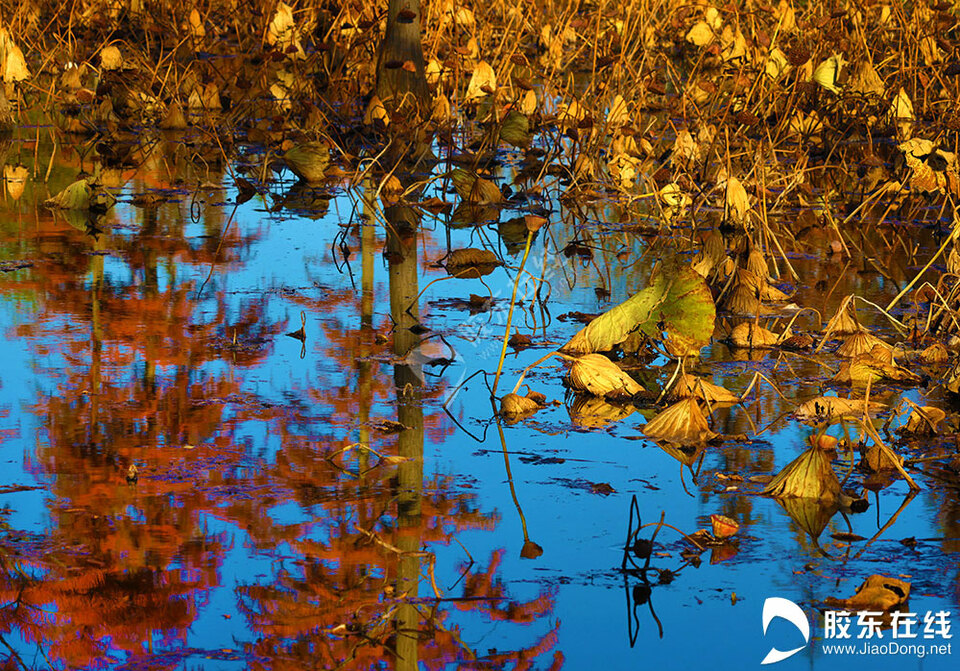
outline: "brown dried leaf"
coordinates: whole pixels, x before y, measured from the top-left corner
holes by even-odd
[[[572,365],[568,375],[568,381],[575,390],[585,392],[599,397],[628,399],[641,392],[643,388],[613,362],[602,354],[592,353],[578,357]]]
[[[828,503],[838,500],[841,492],[840,483],[832,467],[826,452],[816,447],[810,447],[785,467],[763,491],[764,494],[781,498],[806,498]]]
[[[895,578],[875,574],[867,578],[865,582],[858,587],[854,596],[847,599],[838,599],[829,597],[825,600],[828,605],[851,611],[889,611],[907,602],[910,594],[911,583]]]
[[[466,248],[452,251],[447,258],[445,267],[449,275],[464,278],[474,279],[491,274],[496,268],[502,265],[500,261],[491,250]]]
[[[936,434],[938,424],[945,419],[946,414],[942,409],[931,406],[924,406],[912,412],[904,429],[905,432],[918,436],[931,436]]]
[[[780,337],[776,334],[752,322],[744,322],[735,327],[730,335],[730,342],[735,347],[747,349],[763,349],[772,347],[778,343]]]
[[[794,417],[801,422],[814,423],[820,423],[826,421],[831,421],[849,416],[858,416],[862,417],[867,409],[863,400],[846,399],[830,396],[831,397],[821,396],[805,402],[798,406],[794,413]],[[870,402],[868,411],[873,412],[884,407],[881,403]]]
[[[667,397],[673,399],[692,397],[707,401],[711,405],[732,405],[740,402],[740,398],[725,388],[693,375],[684,373],[678,377]]]
[[[634,413],[635,409],[631,404],[614,404],[596,396],[586,395],[577,395],[576,399],[568,410],[571,421],[576,425],[587,428],[602,428],[622,420]]]
[[[712,532],[714,537],[718,539],[728,538],[738,533],[739,529],[739,523],[732,519],[723,515],[713,513],[710,517],[712,526]]]
[[[501,400],[500,414],[506,418],[516,420],[533,414],[542,407],[534,400],[514,393],[508,393]]]
[[[718,434],[710,430],[706,418],[701,410],[697,400],[691,397],[682,400],[672,405],[650,420],[642,429],[643,434],[655,440],[681,445],[701,445],[715,438]]]

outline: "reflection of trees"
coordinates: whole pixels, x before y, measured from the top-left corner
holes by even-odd
[[[265,478],[290,493],[311,519],[298,524],[280,524],[263,515],[245,517],[254,545],[270,548],[283,541],[296,558],[264,583],[239,586],[240,607],[259,639],[248,651],[265,660],[261,668],[330,668],[346,664],[352,668],[374,667],[387,660],[398,669],[437,668],[455,661],[467,664],[497,661],[479,657],[462,642],[458,628],[447,623],[455,609],[482,612],[490,621],[531,622],[553,611],[552,595],[544,593],[529,603],[511,602],[496,574],[501,553],[496,554],[485,572],[465,573],[454,609],[447,608],[448,595],[434,593],[431,545],[450,543],[460,530],[495,527],[499,515],[478,511],[471,496],[452,492],[448,478],[424,479],[423,449],[425,428],[446,433],[437,416],[424,417],[424,400],[439,393],[424,384],[421,369],[404,357],[419,343],[418,326],[418,217],[412,208],[396,205],[384,210],[394,357],[392,385],[376,375],[366,357],[353,363],[354,378],[310,392],[336,416],[361,418],[360,443],[343,450],[336,436],[306,437],[297,426],[281,421],[275,427],[283,446]],[[374,262],[377,250],[372,226],[360,230],[361,272],[359,295],[346,291],[334,300],[359,314],[359,329],[342,323],[324,333],[332,351],[369,353],[372,346]],[[374,401],[392,396],[396,403],[396,420],[403,428],[392,436],[376,437],[369,429]],[[555,644],[555,634],[528,650],[501,654],[502,659],[534,658]],[[297,299],[311,310],[331,312],[336,304],[312,305]]]
[[[166,646],[182,642],[209,590],[217,586],[228,540],[203,528],[202,515],[218,508],[218,491],[194,486],[204,469],[220,465],[228,472],[237,466],[224,463],[223,406],[207,400],[238,395],[242,388],[233,374],[209,375],[203,365],[220,357],[210,343],[222,338],[227,305],[220,295],[211,320],[198,323],[190,285],[176,281],[177,263],[210,263],[229,258],[252,241],[235,235],[225,240],[218,256],[206,240],[198,246],[184,236],[184,214],[173,204],[145,210],[139,231],[126,237],[105,231],[92,238],[44,209],[20,233],[21,243],[34,250],[35,268],[17,274],[8,284],[8,290],[31,297],[40,318],[19,328],[16,336],[26,340],[48,368],[39,368],[39,399],[31,409],[43,426],[35,454],[27,456],[27,469],[51,483],[50,532],[48,542],[27,548],[19,570],[0,574],[0,589],[12,604],[2,614],[23,640],[37,644],[53,666],[79,667],[94,664],[115,649],[137,654],[156,640]],[[125,466],[136,460],[148,475],[134,488],[124,482]],[[251,304],[240,319],[251,324],[262,323],[262,305]],[[218,237],[224,224],[211,207],[208,230]],[[195,451],[182,448],[185,443],[205,443]],[[262,360],[265,350],[245,362]]]

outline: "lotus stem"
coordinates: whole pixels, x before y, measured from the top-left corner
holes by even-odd
[[[514,310],[517,292],[522,274],[522,271],[529,254],[534,231],[528,229],[527,237],[524,252],[517,275],[515,280],[506,322],[506,327],[497,369],[492,390],[492,396],[495,396],[499,380],[507,351],[508,343],[511,333],[512,316]]]

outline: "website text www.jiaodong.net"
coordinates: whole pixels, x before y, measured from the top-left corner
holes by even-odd
[[[952,655],[951,643],[940,644],[934,643],[903,643],[896,641],[892,641],[881,643],[864,641],[859,643],[828,643],[821,646],[821,653],[831,655],[895,655],[912,656],[918,658],[930,656]]]

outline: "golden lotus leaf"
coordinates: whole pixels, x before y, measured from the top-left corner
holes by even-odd
[[[503,264],[492,251],[484,249],[465,248],[452,251],[448,256],[445,263],[445,267],[449,275],[457,277],[474,279],[491,274],[496,268]]]
[[[513,393],[508,393],[501,400],[500,414],[509,420],[516,420],[533,414],[542,407],[533,399]]]
[[[836,94],[840,94],[840,90],[837,85],[837,80],[842,68],[847,63],[841,54],[835,54],[820,63],[813,72],[812,80],[824,88]]]
[[[794,412],[794,417],[801,422],[815,423],[827,422],[850,416],[862,417],[866,411],[874,412],[884,407],[881,403],[870,402],[868,409],[863,400],[846,399],[832,396],[821,396],[802,403]]]
[[[848,335],[860,333],[864,330],[857,319],[855,307],[851,297],[846,298],[841,304],[834,316],[828,322],[824,330],[825,333],[837,335]]]
[[[786,299],[786,295],[767,284],[767,282],[745,268],[737,268],[729,290],[721,300],[720,307],[729,312],[745,315],[755,315],[760,311],[761,301],[766,300],[782,301]]]
[[[461,199],[466,202],[477,204],[493,204],[501,202],[502,196],[500,189],[493,182],[461,168],[455,168],[451,175],[454,187]]]
[[[839,499],[841,492],[840,483],[833,469],[826,452],[818,447],[810,447],[790,463],[768,484],[763,493],[771,496],[783,498],[805,498],[830,503]]]
[[[945,346],[941,343],[936,343],[929,346],[920,353],[920,357],[925,363],[934,364],[949,362],[949,352]]]
[[[851,358],[864,354],[868,354],[878,345],[893,350],[888,345],[878,338],[866,331],[859,331],[845,339],[843,343],[837,348],[836,353],[842,357]]]
[[[497,80],[495,71],[490,64],[485,61],[482,61],[477,64],[472,73],[468,85],[464,100],[467,102],[477,101],[489,95],[488,91],[495,91],[497,87]]]
[[[854,596],[846,599],[837,599],[829,596],[825,601],[829,606],[855,612],[860,611],[889,611],[902,605],[908,601],[912,584],[896,578],[876,574],[869,577],[858,587]]]
[[[694,446],[703,444],[714,439],[719,435],[710,430],[707,420],[700,408],[699,402],[695,398],[689,397],[677,402],[665,409],[644,425],[642,432],[648,437],[658,441],[662,441],[683,446],[688,445]]]
[[[855,93],[864,96],[870,95],[877,96],[883,96],[885,89],[884,83],[869,60],[864,60],[859,65],[855,73],[850,80],[850,90]]]
[[[55,196],[44,202],[45,206],[69,210],[86,210],[90,209],[93,194],[93,190],[87,179],[81,179],[72,183]]]
[[[780,336],[752,322],[744,322],[735,327],[730,335],[730,342],[735,347],[746,349],[761,349],[773,347],[779,342]]]
[[[718,539],[728,538],[738,533],[739,529],[739,523],[732,519],[723,515],[717,514],[710,515],[713,536]]]
[[[740,402],[740,398],[725,388],[693,375],[684,373],[679,376],[671,388],[668,396],[672,399],[679,399],[692,397],[704,400],[711,405],[732,405]]]
[[[870,351],[856,356],[852,359],[842,363],[839,371],[833,381],[844,384],[864,384],[885,381],[906,384],[920,384],[922,380],[920,376],[894,362],[892,349],[882,343],[875,344]]]
[[[726,179],[726,187],[725,202],[728,216],[734,221],[738,223],[743,223],[746,219],[747,214],[752,206],[746,191],[742,183],[735,177],[731,176]]]
[[[160,128],[166,130],[181,130],[187,128],[187,121],[182,108],[178,101],[174,100],[169,106],[164,117],[159,123]]]
[[[747,259],[746,269],[757,278],[766,279],[769,274],[769,268],[768,263],[763,253],[758,249],[754,248],[750,252]]]
[[[378,121],[382,122],[384,126],[390,125],[390,118],[385,106],[382,101],[377,95],[373,95],[370,100],[364,114],[363,123],[366,126],[372,126]]]
[[[563,346],[562,350],[573,354],[607,351],[627,340],[628,336],[638,331],[651,338],[664,338],[667,350],[676,357],[695,354],[710,341],[713,331],[716,311],[710,291],[702,277],[688,266],[659,270],[652,278],[649,285],[625,301],[594,319]]]
[[[592,353],[578,357],[573,363],[568,375],[568,380],[573,389],[600,397],[618,399],[628,399],[643,391],[643,387],[612,361],[602,354]]]
[[[578,395],[568,411],[572,422],[577,425],[586,428],[602,428],[622,420],[634,413],[635,409],[632,405],[611,403],[600,397],[589,395]]]
[[[907,433],[919,436],[931,436],[936,434],[939,423],[945,419],[946,414],[942,409],[931,406],[924,406],[913,411],[909,417],[907,424],[904,429]]]
[[[301,179],[310,183],[320,182],[324,179],[327,168],[330,162],[329,149],[325,143],[314,141],[295,145],[285,152],[282,157],[287,166]]]

